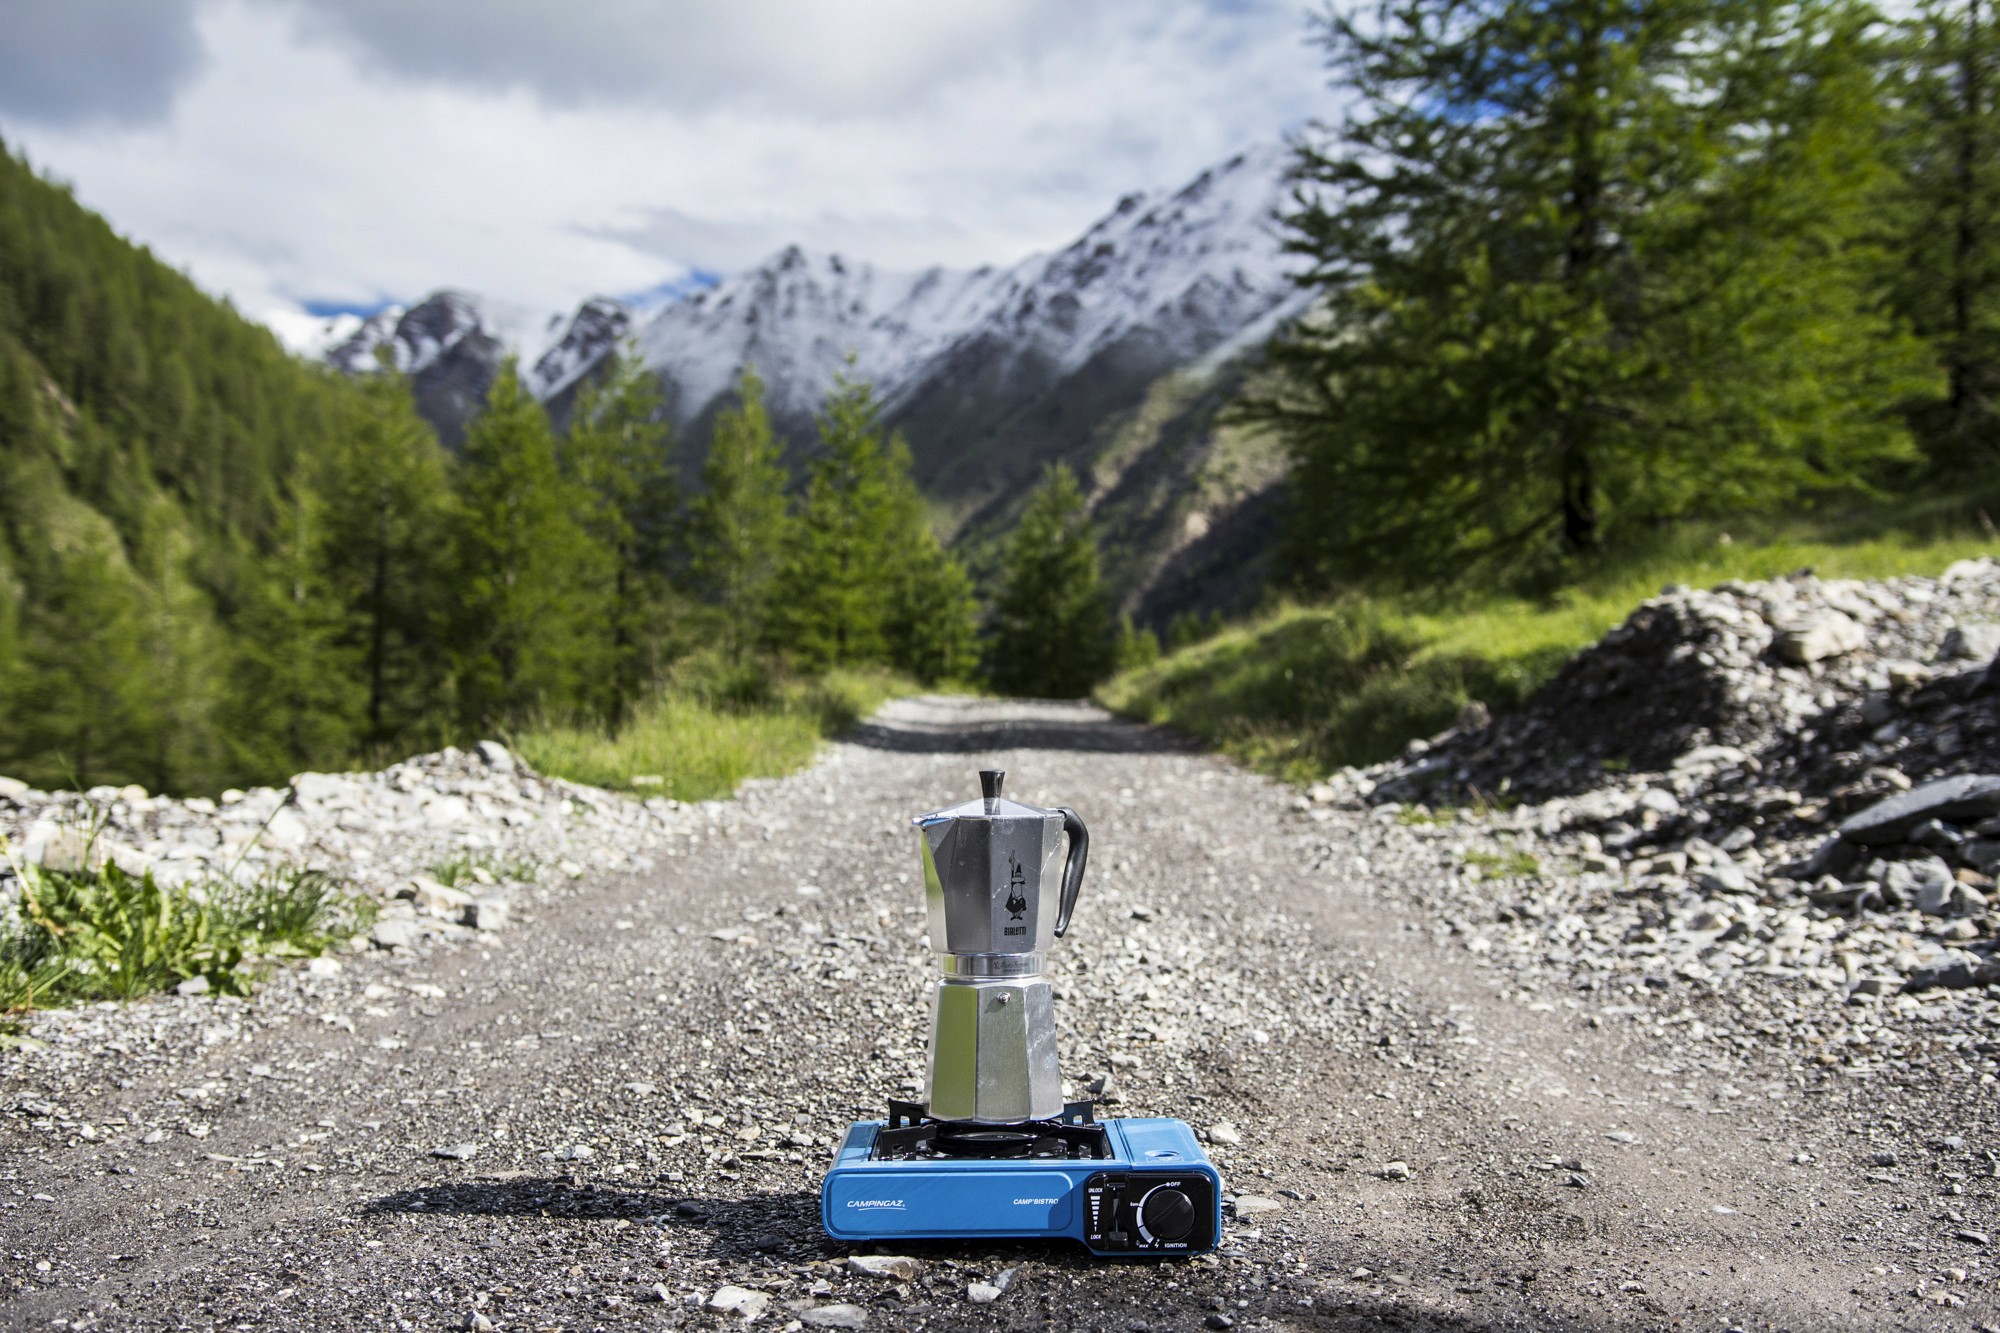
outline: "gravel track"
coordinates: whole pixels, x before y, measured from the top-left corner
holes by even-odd
[[[861,1318],[869,1328],[1308,1329],[1981,1328],[2000,1318],[1987,1237],[1996,1236],[1994,1083],[1913,1046],[1905,1063],[1861,1077],[1804,1059],[1782,1031],[1719,1045],[1701,1034],[1729,1023],[1678,994],[1611,997],[1521,978],[1438,927],[1452,900],[1438,840],[1362,809],[1297,813],[1293,791],[1084,706],[925,698],[895,704],[805,772],[678,815],[652,873],[585,877],[501,935],[354,957],[334,976],[288,971],[245,1002],[189,997],[39,1016],[0,1078],[0,1323],[21,1328],[705,1328],[737,1322],[700,1306],[724,1284],[770,1295],[756,1328]],[[1099,1080],[1111,1114],[1180,1114],[1208,1133],[1236,1205],[1221,1255],[1175,1264],[1109,1264],[1059,1244],[918,1244],[915,1277],[861,1275],[817,1228],[816,1183],[846,1122],[917,1086],[931,979],[909,816],[965,798],[983,765],[1008,768],[1010,797],[1075,806],[1091,825],[1093,858],[1073,930],[1053,955],[1065,1074],[1083,1093]],[[967,1302],[975,1281],[1004,1288],[990,1305]]]

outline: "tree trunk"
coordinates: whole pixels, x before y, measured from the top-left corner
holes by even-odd
[[[371,596],[371,613],[369,663],[370,682],[369,711],[371,738],[378,742],[385,739],[383,718],[384,706],[384,663],[386,640],[386,591],[388,578],[387,519],[388,500],[385,492],[378,495],[378,517]]]
[[[1970,425],[1974,408],[1972,334],[1973,268],[1977,247],[1977,155],[1980,124],[1980,0],[1968,0],[1960,66],[1961,99],[1956,168],[1958,202],[1951,297],[1953,325],[1949,367],[1949,409],[1952,434],[1962,440]]]
[[[1601,214],[1603,187],[1598,103],[1603,39],[1601,17],[1595,6],[1588,6],[1581,30],[1572,95],[1576,101],[1568,199],[1571,218],[1563,259],[1563,284],[1575,300],[1574,308],[1587,309],[1595,304],[1595,272],[1601,261]],[[1595,424],[1587,401],[1561,411],[1558,454],[1564,546],[1574,554],[1596,550],[1598,534],[1592,435]]]

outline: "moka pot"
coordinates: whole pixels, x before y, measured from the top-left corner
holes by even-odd
[[[927,1075],[928,1112],[937,1119],[992,1124],[1056,1118],[1064,1110],[1051,989],[1041,972],[1048,948],[1068,928],[1085,872],[1089,838],[1083,820],[1067,807],[1043,809],[1002,798],[1003,770],[981,771],[982,798],[915,819],[923,865],[931,947],[939,956],[941,972],[934,998]]]

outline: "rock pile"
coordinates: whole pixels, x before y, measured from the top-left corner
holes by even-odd
[[[1793,578],[1663,593],[1574,660],[1518,711],[1490,720],[1470,710],[1460,726],[1385,766],[1343,773],[1310,793],[1306,806],[1367,802],[1443,844],[1457,863],[1442,898],[1449,927],[1474,947],[1604,983],[1727,987],[1749,976],[1795,977],[1850,997],[2000,984],[2000,898],[1989,906],[2000,856],[2000,563],[1985,559],[1958,563],[1938,578],[1911,577],[1872,583]]]
[[[1874,583],[1819,580],[1806,574],[1760,583],[1726,582],[1707,592],[1670,588],[1570,662],[1517,712],[1416,745],[1407,758],[1374,771],[1384,799],[1462,802],[1476,797],[1539,800],[1618,786],[1617,777],[1705,769],[1720,777],[1752,757],[1751,777],[1785,778],[1856,806],[1868,793],[1837,791],[1877,767],[1891,767],[1913,779],[2000,765],[2000,713],[1988,688],[1987,667],[2000,647],[2000,564],[1986,559],[1956,563],[1939,578],[1909,577]]]
[[[303,773],[286,787],[224,792],[219,799],[155,797],[137,786],[49,793],[0,777],[0,831],[11,851],[0,863],[0,903],[10,898],[14,862],[71,870],[107,862],[172,886],[200,886],[220,880],[252,881],[276,868],[294,866],[325,871],[381,903],[371,942],[381,948],[410,949],[428,936],[449,936],[506,925],[522,887],[555,876],[578,877],[588,870],[642,869],[681,803],[657,797],[641,803],[603,790],[540,775],[498,742],[484,741],[470,751],[453,748],[407,760],[375,773]]]

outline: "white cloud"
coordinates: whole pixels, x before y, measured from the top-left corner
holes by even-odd
[[[1067,240],[1130,188],[1176,185],[1213,161],[1327,109],[1322,80],[1301,13],[1282,1],[1217,7],[1047,0],[882,0],[834,6],[815,0],[642,4],[635,0],[424,0],[298,0],[295,5],[202,0],[194,14],[200,58],[155,119],[121,126],[76,113],[75,89],[62,116],[0,101],[5,132],[119,226],[252,314],[296,310],[306,301],[376,302],[455,284],[533,308],[564,308],[590,293],[637,291],[700,269],[730,271],[791,240],[899,267],[1005,261]]]

